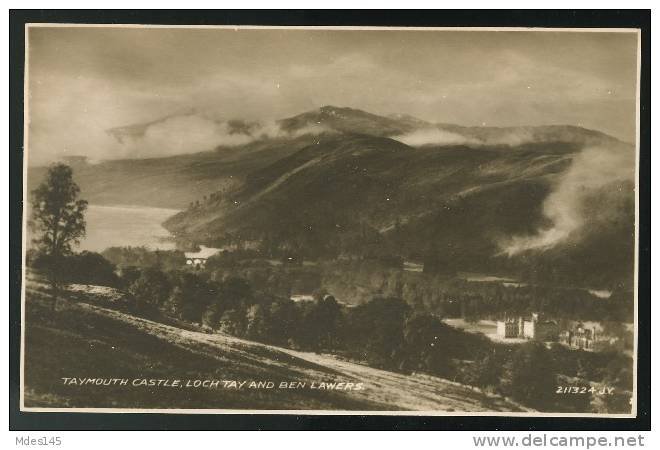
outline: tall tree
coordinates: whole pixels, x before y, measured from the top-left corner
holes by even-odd
[[[72,253],[72,245],[77,245],[85,233],[86,224],[84,217],[88,202],[77,198],[81,190],[74,181],[71,167],[64,164],[55,164],[49,168],[45,179],[31,194],[32,217],[29,224],[35,235],[34,242],[46,263],[45,267],[52,290],[53,301],[52,306],[54,312],[57,307],[57,300],[60,286],[63,282],[63,258]]]
[[[84,217],[88,202],[77,198],[81,188],[74,182],[72,168],[64,164],[59,163],[50,167],[44,181],[33,191],[31,200],[32,208],[31,226],[37,236],[32,240],[39,248],[43,252],[49,256],[56,258],[70,254],[72,250],[72,245],[78,245],[81,238],[85,236],[86,223]]]

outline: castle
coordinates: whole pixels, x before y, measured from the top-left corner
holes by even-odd
[[[555,321],[541,320],[537,313],[533,313],[528,319],[521,316],[516,319],[506,319],[497,322],[497,335],[504,339],[519,338],[543,341],[554,341],[558,340],[559,330],[558,324]]]
[[[581,321],[577,326],[572,329],[563,332],[560,337],[560,341],[572,348],[586,350],[593,350],[595,342],[597,342],[597,332],[596,327],[586,328]]]

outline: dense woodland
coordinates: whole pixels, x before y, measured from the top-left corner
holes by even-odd
[[[202,273],[215,281],[230,276],[247,279],[255,289],[288,298],[293,294],[308,294],[322,290],[331,293],[344,303],[357,305],[376,297],[399,297],[416,310],[449,318],[464,318],[468,320],[495,319],[538,312],[554,319],[626,322],[633,322],[633,293],[622,289],[615,289],[609,298],[599,298],[582,288],[569,288],[540,284],[529,285],[514,283],[504,284],[498,281],[482,282],[470,282],[453,275],[404,271],[398,261],[381,258],[324,261],[305,264],[298,259],[292,263],[285,259],[265,260],[256,249],[217,253],[209,259]],[[150,251],[144,248],[126,248],[114,247],[106,250],[102,255],[118,267],[158,267],[166,271],[182,269],[185,265],[185,257],[181,251]]]
[[[126,303],[121,307],[134,314],[165,322],[194,327],[209,332],[221,332],[265,343],[308,351],[327,352],[372,366],[394,371],[427,373],[510,397],[532,408],[548,411],[581,411],[626,412],[629,407],[629,393],[632,388],[632,361],[619,348],[605,349],[600,352],[573,351],[559,345],[547,346],[534,342],[513,346],[494,343],[484,336],[461,331],[443,323],[442,317],[489,317],[500,314],[498,310],[518,303],[521,312],[551,304],[569,296],[556,295],[543,302],[536,300],[543,290],[499,288],[488,283],[470,283],[430,277],[428,283],[423,284],[424,274],[386,271],[370,283],[381,288],[369,298],[361,298],[359,304],[349,305],[340,302],[321,286],[336,284],[337,273],[323,273],[320,266],[254,264],[247,261],[228,263],[238,255],[226,254],[211,258],[204,269],[187,269],[182,253],[123,248],[107,250],[104,255],[88,252],[66,256],[61,277],[68,282],[108,285],[120,289],[126,293]],[[602,386],[614,386],[617,392],[611,396],[558,394],[555,389],[563,385],[593,386],[597,391]],[[369,284],[364,274],[369,264],[357,268],[351,263],[342,270],[344,283]],[[46,269],[49,259],[31,253],[28,263],[37,271]],[[307,292],[314,288],[314,300],[294,302],[289,296],[294,292]],[[438,295],[421,295],[425,290],[438,289]]]

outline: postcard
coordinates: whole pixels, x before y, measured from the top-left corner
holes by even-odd
[[[26,25],[24,203],[21,371],[21,410],[27,411],[523,416],[635,417],[637,413],[638,201],[640,34],[639,29],[589,29],[76,25],[40,23]]]

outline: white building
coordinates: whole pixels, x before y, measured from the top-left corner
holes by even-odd
[[[497,335],[503,338],[517,338],[532,339],[542,341],[556,341],[558,337],[558,324],[554,321],[540,320],[538,313],[533,313],[529,319],[524,319],[522,316],[517,319],[507,319],[497,322]]]
[[[196,252],[184,252],[186,260],[186,265],[194,266],[195,267],[204,266],[209,257],[210,257],[221,251],[221,249],[208,247],[204,246],[200,246],[200,251]]]

